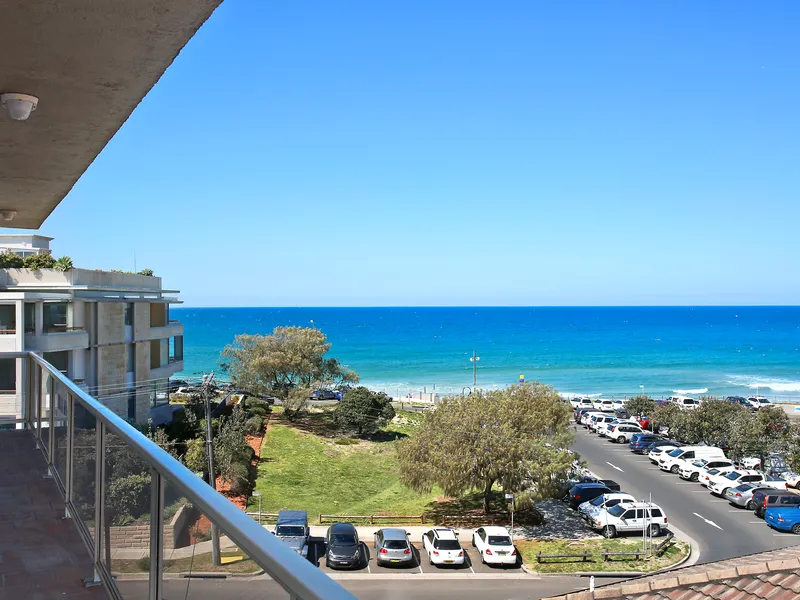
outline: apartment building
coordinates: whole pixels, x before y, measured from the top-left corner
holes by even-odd
[[[34,351],[125,419],[138,423],[146,423],[152,409],[168,402],[169,377],[183,370],[183,325],[170,318],[170,305],[178,303],[177,290],[165,290],[159,277],[125,273],[77,269],[62,272],[52,269],[0,269],[0,352]],[[21,409],[22,360],[0,359],[0,416],[19,416]],[[0,235],[0,250],[21,255],[49,252],[50,238],[37,235]]]

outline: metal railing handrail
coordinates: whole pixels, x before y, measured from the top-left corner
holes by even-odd
[[[152,468],[174,485],[252,559],[264,569],[270,577],[287,590],[293,598],[312,599],[354,599],[355,597],[305,559],[286,546],[223,496],[213,489],[195,474],[107,407],[83,390],[49,363],[35,353],[1,353],[3,357],[29,357],[49,373],[59,383],[64,386],[77,401],[112,433],[124,442]]]

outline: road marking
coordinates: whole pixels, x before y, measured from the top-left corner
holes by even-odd
[[[718,529],[722,530],[722,528],[712,521],[709,520],[705,518],[701,515],[697,513],[693,513],[694,515],[703,520],[708,524],[709,524]]]
[[[691,490],[691,493],[704,493],[707,491],[705,490]]]
[[[796,537],[795,534],[789,533],[774,533],[773,536],[780,537],[787,536]]]
[[[623,469],[622,469],[611,463],[607,461],[606,461],[608,465],[609,465],[613,468],[617,470],[617,471],[624,472]]]
[[[684,481],[680,481],[682,482],[676,482],[677,485],[692,485],[696,482]]]
[[[726,500],[719,500],[713,499],[709,501],[713,503],[730,503]]]
[[[749,524],[762,524],[765,522],[763,521],[750,521]]]
[[[746,514],[744,511],[744,509],[729,509],[728,512],[735,513],[739,513]]]

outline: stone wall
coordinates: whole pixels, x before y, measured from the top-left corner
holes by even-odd
[[[112,526],[110,530],[110,547],[112,551],[122,549],[148,549],[150,545],[150,524],[142,525]],[[187,527],[192,510],[183,505],[165,526],[164,539],[164,550],[172,550],[176,549],[176,540],[181,539],[182,530]],[[94,538],[94,528],[89,528],[90,533]]]

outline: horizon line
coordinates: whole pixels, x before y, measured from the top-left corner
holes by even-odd
[[[181,309],[253,309],[257,308],[280,309],[364,309],[387,308],[416,309],[445,309],[462,308],[466,309],[485,308],[499,308],[520,309],[531,308],[535,309],[542,308],[585,308],[589,309],[606,308],[739,308],[799,308],[799,304],[689,304],[655,305],[573,305],[569,304],[559,305],[286,305],[282,306],[276,305],[256,305],[238,306],[234,305],[200,306],[193,306],[182,304],[173,306],[170,310]]]

